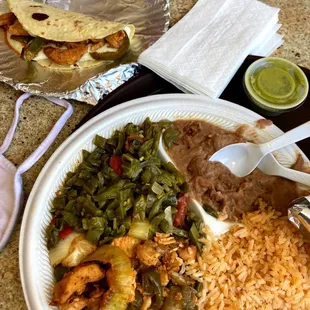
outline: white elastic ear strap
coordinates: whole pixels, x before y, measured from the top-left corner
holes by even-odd
[[[35,151],[23,162],[17,170],[17,173],[21,175],[22,174],[29,169],[41,158],[51,145],[65,124],[68,119],[73,114],[73,109],[70,103],[64,100],[52,97],[45,97],[50,101],[60,106],[68,108],[67,109],[56,123],[49,134]]]
[[[6,245],[15,225],[19,212],[21,203],[22,189],[22,184],[21,175],[35,164],[40,158],[48,149],[54,141],[58,134],[72,114],[73,113],[73,109],[70,103],[64,100],[59,99],[50,97],[46,97],[46,99],[56,104],[67,108],[60,118],[56,123],[48,135],[40,145],[21,165],[17,170],[14,180],[15,202],[14,208],[12,205],[12,213],[5,229],[2,237],[0,241],[0,251]],[[31,96],[30,94],[26,93],[17,100],[13,122],[9,131],[0,150],[4,152],[8,147],[11,142],[18,122],[19,110],[20,106],[25,100]]]
[[[10,128],[0,148],[0,154],[3,154],[8,148],[11,143],[14,136],[15,131],[18,123],[19,117],[19,111],[20,107],[24,101],[25,100],[31,96],[31,94],[27,93],[25,93],[17,99],[14,112],[14,117]]]

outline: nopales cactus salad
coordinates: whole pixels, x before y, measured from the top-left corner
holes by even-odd
[[[188,183],[172,163],[163,163],[158,156],[158,151],[161,135],[165,144],[169,149],[180,133],[172,128],[172,122],[165,120],[153,122],[148,118],[140,125],[129,123],[121,130],[116,130],[109,139],[96,135],[93,141],[95,148],[91,153],[83,149],[83,160],[73,172],[69,172],[63,185],[56,193],[51,212],[53,217],[47,231],[47,245],[49,249],[51,263],[55,268],[56,283],[51,304],[61,309],[183,309],[195,308],[199,286],[199,278],[186,273],[185,265],[196,259],[197,253],[201,250],[200,235],[200,221],[188,209]]]

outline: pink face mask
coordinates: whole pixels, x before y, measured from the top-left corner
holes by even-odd
[[[61,117],[54,126],[50,133],[36,150],[17,168],[8,160],[2,155],[8,148],[11,142],[18,123],[19,113],[20,107],[24,101],[31,96],[29,93],[24,94],[17,100],[15,110],[13,122],[3,143],[0,149],[0,251],[4,248],[12,232],[17,219],[22,201],[22,197],[23,193],[22,188],[22,179],[21,175],[34,165],[48,149],[68,119],[72,115],[73,109],[71,104],[64,100],[48,97],[47,99],[52,102],[63,107],[67,108]]]

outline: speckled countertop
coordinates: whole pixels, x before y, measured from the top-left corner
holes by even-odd
[[[46,100],[38,97],[32,97],[21,107],[20,121],[12,145],[4,155],[15,164],[20,165],[42,141],[63,112],[63,109],[50,103]],[[285,35],[285,42],[282,47],[277,50],[274,55],[286,58],[296,63],[305,67],[310,68],[310,0],[264,0],[265,3],[280,8],[280,21],[282,24],[281,33]],[[14,310],[27,309],[23,296],[19,273],[18,260],[18,245],[20,228],[21,216],[12,236],[7,246],[0,254],[0,309],[5,310]],[[56,149],[71,133],[74,127],[91,108],[91,106],[73,101],[74,113],[47,153],[27,172],[23,175],[25,203],[33,185],[44,164]],[[16,100],[22,93],[0,82],[0,144],[1,144],[11,123]],[[176,23],[180,18],[186,14],[196,1],[192,0],[171,0],[171,8],[172,24]]]

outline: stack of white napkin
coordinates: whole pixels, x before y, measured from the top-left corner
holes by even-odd
[[[219,97],[245,59],[249,54],[261,56],[268,56],[283,43],[282,36],[276,33],[280,27],[278,20],[279,9],[268,6],[256,0],[199,0],[189,13],[160,38],[156,43],[141,54],[138,60],[139,63],[147,67],[183,91],[188,93],[203,94],[213,98]]]

